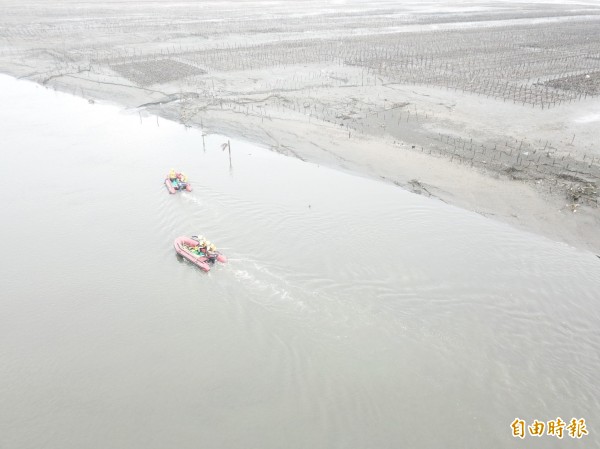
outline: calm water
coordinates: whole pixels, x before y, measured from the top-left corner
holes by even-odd
[[[201,133],[164,120],[62,94],[0,76],[1,201],[0,400],[0,448],[38,449],[291,448],[503,448],[594,447],[600,443],[600,385],[600,260],[594,256],[389,185],[287,158],[241,141],[232,141],[233,170],[220,146],[227,137],[206,135],[204,151]],[[207,274],[177,258],[171,244],[176,236],[202,233],[214,242],[231,260]],[[516,416],[527,421],[585,418],[589,435],[582,441],[548,436],[515,440],[509,426]],[[196,190],[169,196],[161,181],[171,167],[186,171]]]

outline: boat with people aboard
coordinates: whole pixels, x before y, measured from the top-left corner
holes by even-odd
[[[172,168],[169,173],[165,179],[165,184],[170,194],[174,194],[178,191],[185,190],[189,192],[192,191],[192,187],[188,180],[186,175],[181,172],[177,172]]]
[[[216,262],[226,263],[227,259],[224,255],[217,250],[215,245],[201,236],[194,236],[190,237],[182,236],[175,239],[174,243],[174,247],[177,253],[203,270],[207,272],[210,271],[212,265]]]

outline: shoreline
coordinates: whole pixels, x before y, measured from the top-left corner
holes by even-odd
[[[562,202],[559,194],[547,195],[523,181],[513,180],[469,166],[450,162],[444,155],[432,155],[413,147],[410,142],[401,142],[388,136],[377,137],[368,135],[361,135],[348,138],[347,132],[329,124],[309,123],[296,119],[272,117],[266,120],[260,116],[216,110],[210,110],[195,117],[182,120],[178,109],[165,107],[159,101],[139,109],[153,115],[199,129],[211,134],[220,134],[251,142],[290,157],[390,183],[416,194],[424,195],[508,224],[525,231],[541,235],[553,240],[595,253],[600,253],[600,237],[597,232],[600,227],[600,209],[590,207],[570,208],[566,198]],[[116,93],[104,88],[96,98],[125,108],[138,109],[136,105],[119,102],[120,91]],[[82,86],[75,83],[51,86],[60,91],[71,93]]]
[[[154,4],[129,1],[130,10],[121,17],[111,5],[88,5],[84,11],[72,11],[67,1],[50,6],[31,0],[22,6],[14,5],[0,36],[0,72],[94,101],[106,101],[205,130],[246,140],[292,157],[386,182],[600,255],[600,214],[598,190],[600,183],[600,149],[597,142],[600,119],[600,59],[594,56],[600,49],[590,38],[600,24],[600,7],[568,1],[575,11],[555,4],[548,11],[537,8],[522,9],[507,2],[493,6],[473,0],[478,7],[468,14],[458,8],[440,16],[416,2],[392,7],[385,0],[364,4],[359,2],[322,9],[294,1],[274,8],[273,15],[263,19],[263,5],[250,1],[242,17],[237,9],[186,2],[175,5],[166,19]],[[555,32],[548,36],[544,21],[544,17],[556,17]]]

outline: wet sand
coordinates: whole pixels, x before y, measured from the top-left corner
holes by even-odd
[[[598,147],[600,46],[595,38],[600,28],[600,7],[595,3],[574,1],[548,5],[537,2],[488,3],[473,1],[454,7],[439,3],[355,2],[337,2],[326,7],[315,2],[262,3],[258,2],[179,2],[172,5],[141,1],[83,4],[69,1],[53,2],[7,2],[0,32],[0,71],[96,101],[103,100],[169,118],[211,132],[244,138],[290,156],[376,178],[574,246],[600,253],[600,214],[597,187],[600,176],[600,151]]]

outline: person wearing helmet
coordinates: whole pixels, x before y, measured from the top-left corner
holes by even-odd
[[[174,169],[172,167],[171,169],[168,176],[171,181],[173,181],[177,179],[177,175]]]

